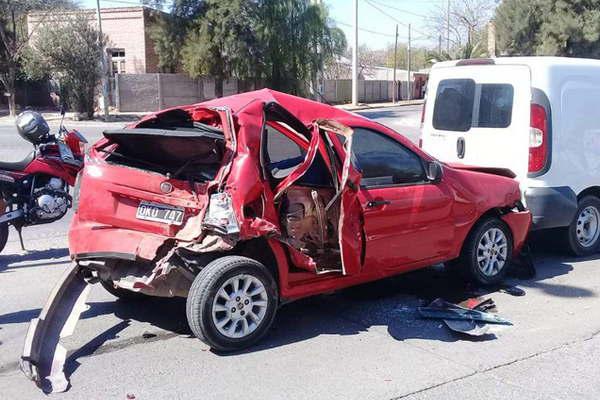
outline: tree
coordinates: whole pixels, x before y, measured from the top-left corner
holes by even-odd
[[[57,16],[43,25],[35,36],[25,58],[26,72],[33,78],[39,78],[48,75],[60,82],[62,95],[66,98],[71,108],[80,113],[85,114],[88,118],[92,118],[94,113],[94,100],[101,74],[100,66],[103,48],[106,42],[106,37],[99,38],[100,32],[90,23],[89,14],[81,13],[75,13],[64,16]]]
[[[526,2],[511,0],[505,0],[497,9],[495,17],[496,28],[498,37],[498,46],[501,52],[512,55],[546,55],[600,58],[600,0],[534,0]]]
[[[430,19],[430,25],[435,33],[435,37],[441,37],[449,40],[450,44],[450,49],[460,47],[467,43],[476,42],[481,40],[480,34],[485,31],[485,27],[493,15],[496,6],[499,0],[451,0],[449,10],[446,4],[438,5],[434,10]]]
[[[261,68],[261,61],[260,46],[254,30],[257,19],[257,11],[256,3],[245,0],[231,0],[226,2],[219,0],[206,0],[205,5],[205,12],[193,22],[181,51],[183,68],[189,76],[195,78],[205,75],[209,75],[215,77],[215,94],[219,97],[223,95],[223,81],[229,78],[247,79],[259,76]]]
[[[432,51],[427,54],[427,62],[432,64],[437,62],[461,59],[481,58],[488,56],[487,52],[482,45],[482,41],[475,42],[467,43],[454,50],[453,52],[449,53],[443,50],[439,52],[437,51]]]
[[[258,37],[265,47],[264,56],[264,75],[269,86],[277,90],[299,95],[305,94],[309,91],[314,91],[318,73],[323,70],[325,63],[338,55],[342,55],[347,45],[345,37],[341,31],[330,24],[325,6],[306,0],[258,0],[259,8],[260,23],[257,27]]]
[[[150,37],[154,44],[154,49],[158,59],[158,67],[160,72],[165,73],[174,73],[181,69],[181,50],[192,21],[205,11],[205,5],[203,1],[193,0],[174,0],[172,4],[170,14],[158,13],[152,16],[149,31]],[[145,0],[145,2],[153,4],[155,8],[162,10],[164,6],[164,0]]]
[[[28,13],[37,10],[49,12],[61,8],[73,7],[71,1],[67,0],[0,0],[0,82],[3,86],[8,99],[10,116],[16,116],[15,89],[15,85],[16,79],[21,67],[21,60],[24,51],[31,36],[27,29],[26,17]]]

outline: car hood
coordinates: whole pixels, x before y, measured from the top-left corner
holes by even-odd
[[[477,166],[465,165],[457,163],[447,163],[448,166],[454,169],[481,172],[483,173],[497,175],[510,178],[515,178],[517,175],[511,170],[507,168]]]

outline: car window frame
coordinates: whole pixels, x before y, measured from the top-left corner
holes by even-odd
[[[513,122],[514,94],[514,86],[512,83],[500,82],[478,82],[471,78],[450,78],[440,80],[437,85],[432,116],[432,128],[438,131],[450,132],[460,134],[465,134],[469,133],[474,129],[481,129],[485,130],[492,129],[508,129],[512,126]],[[440,86],[446,81],[468,81],[473,82],[473,99],[471,107],[471,120],[467,130],[449,129],[441,129],[435,126],[435,118],[440,91]],[[494,126],[479,126],[479,116],[481,105],[481,94],[483,90],[483,86],[489,86],[506,86],[511,88],[511,94],[510,119],[508,125]]]
[[[395,143],[400,146],[408,152],[412,154],[419,160],[422,170],[422,180],[413,182],[400,183],[384,184],[380,185],[376,184],[366,185],[361,178],[360,184],[360,188],[368,190],[371,189],[417,186],[432,183],[427,179],[426,170],[426,164],[424,159],[419,154],[403,144],[392,136],[386,133],[370,127],[354,126],[352,128],[356,133],[356,129],[360,129],[372,132],[374,134],[379,135],[391,140]],[[352,161],[352,167],[362,174],[362,169],[358,168]],[[355,142],[353,145],[353,150],[357,147]],[[355,155],[353,153],[351,156],[354,161]]]

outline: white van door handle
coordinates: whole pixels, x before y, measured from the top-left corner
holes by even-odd
[[[456,147],[457,151],[457,155],[459,159],[463,159],[465,155],[466,145],[464,137],[459,137],[457,140]]]

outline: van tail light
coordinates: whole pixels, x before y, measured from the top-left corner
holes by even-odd
[[[529,164],[528,169],[529,173],[535,173],[542,170],[546,164],[548,157],[549,140],[548,133],[548,126],[547,115],[544,107],[537,104],[531,104],[531,118],[529,138]]]

